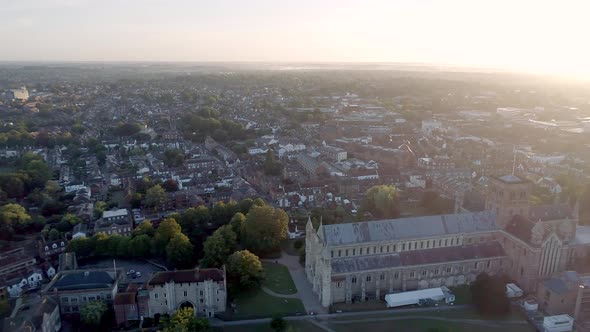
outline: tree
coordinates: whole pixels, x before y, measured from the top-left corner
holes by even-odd
[[[26,229],[30,222],[31,218],[26,211],[25,208],[18,204],[10,203],[0,207],[0,238],[5,239],[9,239],[15,231],[15,229],[22,230]]]
[[[477,311],[481,314],[491,316],[506,316],[510,311],[510,303],[505,292],[505,282],[504,278],[494,277],[489,276],[487,273],[480,273],[470,287],[472,296],[473,303]]]
[[[167,166],[174,167],[179,167],[183,165],[185,157],[183,152],[181,151],[183,150],[175,149],[169,149],[164,152],[164,162]]]
[[[145,220],[140,224],[133,230],[133,236],[147,235],[148,237],[152,237],[154,234],[154,229],[152,223],[149,221]]]
[[[268,253],[277,250],[282,240],[287,239],[288,215],[281,209],[277,209],[271,206],[265,206],[253,206],[248,214],[240,232],[242,243],[246,248],[258,254],[263,253]]]
[[[75,252],[77,257],[87,257],[93,254],[95,250],[96,242],[96,238],[78,238],[70,241],[68,245],[67,252]]]
[[[98,201],[94,206],[94,217],[96,218],[100,218],[105,210],[106,210],[107,206],[106,202],[102,201]]]
[[[265,174],[268,175],[277,176],[281,174],[281,166],[280,162],[277,162],[274,155],[273,151],[269,148],[266,153],[265,161],[263,166]]]
[[[185,211],[180,218],[179,222],[181,226],[184,233],[191,237],[197,236],[203,233],[203,232],[207,226],[211,221],[211,218],[208,207],[201,205],[196,208],[190,208]]]
[[[0,300],[0,318],[3,318],[7,316],[10,312],[10,305],[8,299],[2,299],[4,300]]]
[[[437,215],[451,212],[453,207],[452,202],[441,197],[437,192],[433,191],[427,191],[423,193],[420,201],[420,205],[428,214],[433,215]]]
[[[233,231],[231,226],[225,225],[216,230],[212,235],[208,237],[204,243],[203,248],[204,256],[201,261],[200,264],[205,267],[220,267],[226,262],[228,257],[235,249],[237,245],[237,236]]]
[[[246,214],[248,213],[250,209],[254,202],[251,198],[246,198],[239,202],[239,209],[241,213]]]
[[[278,332],[284,332],[287,328],[287,322],[280,316],[277,316],[273,317],[270,323],[270,326],[273,331]]]
[[[366,193],[363,205],[363,209],[371,213],[375,218],[397,218],[399,215],[399,205],[397,191],[394,186],[386,185],[372,186]]]
[[[229,279],[233,282],[235,287],[236,286],[244,289],[259,285],[264,277],[264,271],[259,257],[247,250],[241,250],[243,251],[238,251],[229,256],[227,263],[227,271]]]
[[[173,266],[178,267],[187,267],[191,265],[192,261],[193,252],[194,248],[187,236],[181,233],[177,233],[170,241],[166,247],[166,253],[168,262]]]
[[[237,212],[232,218],[229,224],[239,240],[240,234],[242,227],[242,226],[246,219],[246,216],[241,212]]]
[[[61,236],[61,234],[57,229],[53,228],[49,231],[48,235],[48,239],[49,241],[53,241],[58,240]]]
[[[164,332],[207,332],[211,331],[211,328],[209,322],[206,318],[199,318],[195,317],[193,308],[182,308],[173,313],[169,320],[163,324],[164,326]]]
[[[107,307],[106,303],[100,300],[96,300],[94,301],[90,301],[84,304],[80,308],[80,318],[82,322],[88,325],[95,326],[99,325],[103,316],[107,312]]]
[[[173,218],[168,218],[161,222],[156,231],[154,237],[154,248],[157,254],[164,254],[166,247],[172,238],[177,235],[181,233],[181,228],[179,224]]]
[[[176,180],[172,179],[168,179],[162,183],[162,187],[167,191],[165,192],[174,192],[178,190],[178,183]]]
[[[150,237],[146,234],[142,234],[131,238],[130,251],[131,256],[138,257],[144,257],[149,256],[151,248],[152,241]]]
[[[213,224],[219,226],[228,224],[233,216],[237,211],[239,207],[235,201],[231,201],[228,203],[220,202],[216,203],[211,211],[211,220]]]
[[[146,193],[145,200],[145,204],[149,207],[158,208],[162,205],[166,198],[166,193],[164,189],[159,185],[154,185],[154,186],[148,189]]]

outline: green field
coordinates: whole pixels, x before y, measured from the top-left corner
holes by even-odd
[[[301,300],[297,299],[285,299],[272,296],[259,289],[251,289],[253,290],[244,291],[237,295],[234,301],[235,307],[224,314],[223,319],[230,320],[237,320],[272,317],[276,315],[285,316],[289,316],[306,313]]]
[[[281,294],[295,294],[297,290],[292,279],[287,267],[281,264],[265,262],[264,261],[263,266],[265,274],[265,278],[262,284],[265,287],[276,293]]]

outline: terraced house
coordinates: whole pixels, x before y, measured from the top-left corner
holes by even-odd
[[[531,189],[531,183],[513,175],[495,178],[491,181],[486,212],[466,212],[455,214],[326,225],[320,224],[316,231],[309,220],[306,229],[306,274],[322,304],[326,307],[334,303],[362,301],[382,297],[387,293],[443,286],[454,286],[471,283],[481,271],[490,274],[506,274],[517,282],[526,291],[533,292],[540,281],[568,268],[578,257],[590,255],[590,233],[588,227],[577,226],[577,209],[565,205],[529,206],[528,199]]]

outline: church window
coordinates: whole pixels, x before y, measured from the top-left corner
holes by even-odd
[[[454,244],[454,238],[451,238],[450,241],[450,245],[453,246]]]
[[[345,256],[348,256],[349,255],[349,251],[347,248],[345,251]]]
[[[386,252],[389,253],[390,251],[390,247],[388,244],[386,247]]]
[[[357,255],[356,254],[356,250],[357,249],[353,248],[352,253],[353,256]]]
[[[430,241],[427,241],[426,245],[427,249],[430,248]]]
[[[399,272],[395,272],[394,275],[394,279],[398,279],[399,277]]]
[[[332,249],[331,254],[331,258],[334,258],[334,252]]]
[[[359,251],[360,251],[360,255],[363,255],[363,248],[360,248]]]
[[[439,247],[443,246],[442,245],[442,239],[439,239],[438,244]]]
[[[415,274],[413,271],[411,272],[410,273],[410,278],[414,278]]]
[[[154,295],[154,299],[158,299],[158,295],[156,292]]]
[[[524,273],[524,269],[522,266],[520,269],[520,275],[522,276]]]
[[[448,246],[448,239],[445,239],[445,246]]]
[[[373,254],[376,254],[377,247],[375,247],[377,246],[373,247]]]
[[[477,269],[478,267],[478,262],[475,262],[474,265],[474,269]]]
[[[354,284],[356,284],[357,280],[357,279],[354,275],[351,279],[351,283]]]
[[[184,297],[187,297],[188,295],[186,289],[184,292]]]
[[[490,268],[491,265],[491,261],[488,260],[487,263],[487,268]]]
[[[423,249],[424,247],[424,241],[421,241],[420,244],[420,248]]]
[[[202,296],[204,295],[204,294],[202,290],[199,292],[201,297]]]
[[[447,273],[451,273],[452,269],[452,267],[447,267],[446,271]]]
[[[526,196],[526,192],[525,191],[521,191],[520,196],[520,198],[524,198]]]
[[[405,251],[406,249],[406,245],[404,242],[402,245],[402,251]]]
[[[336,286],[338,287],[336,288],[341,288],[342,286],[342,282],[338,281]]]
[[[439,269],[438,268],[434,270],[434,275],[438,275],[439,273]]]
[[[338,250],[338,257],[341,257],[341,250]]]
[[[371,281],[371,277],[372,276],[368,275],[366,277],[366,282],[370,282]]]
[[[471,244],[472,242],[472,238],[468,238],[467,242],[469,243],[467,244]]]
[[[381,273],[383,274],[380,274],[380,280],[385,280],[385,274]]]
[[[382,245],[380,248],[380,253],[383,253],[384,252],[383,247]]]
[[[393,250],[394,252],[397,251],[397,246],[395,243],[393,246]]]
[[[423,270],[422,272],[422,276],[426,276],[427,274],[427,270]]]

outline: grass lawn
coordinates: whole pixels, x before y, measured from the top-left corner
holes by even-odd
[[[265,278],[262,284],[265,287],[276,293],[281,294],[293,294],[297,292],[296,286],[295,286],[287,267],[281,264],[266,262],[262,262],[265,274]]]
[[[250,325],[245,325],[227,326],[220,329],[218,331],[229,332],[275,332],[270,328],[270,324],[248,324]],[[300,332],[325,332],[324,330],[306,321],[292,321],[287,323],[297,331]]]
[[[236,306],[235,309],[228,309],[221,318],[228,320],[238,320],[271,317],[275,315],[288,316],[296,315],[297,313],[304,314],[305,310],[301,300],[297,299],[290,299],[280,298],[269,295],[260,289],[253,289],[251,290],[242,292],[235,297],[234,302]]]

